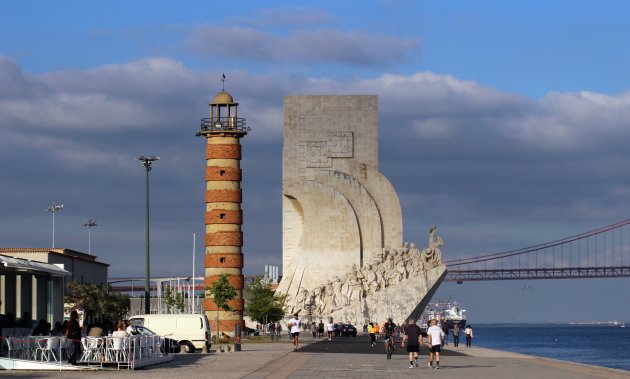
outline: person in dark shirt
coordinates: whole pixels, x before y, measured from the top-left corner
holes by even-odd
[[[47,335],[49,334],[49,330],[46,325],[47,325],[47,321],[44,319],[40,319],[40,320],[37,326],[32,330],[31,334],[35,336],[42,336]]]
[[[66,332],[66,336],[72,341],[73,345],[72,352],[67,361],[72,364],[76,364],[77,355],[80,353],[81,345],[81,328],[79,324],[77,310],[71,312],[70,319],[68,323],[68,328]]]
[[[415,367],[419,367],[418,359],[419,349],[420,345],[422,345],[422,336],[420,328],[415,324],[415,320],[411,319],[409,321],[409,325],[406,327],[401,346],[404,347],[406,341],[407,345],[407,351],[409,355],[409,361],[410,365],[409,368],[413,368],[415,362]]]

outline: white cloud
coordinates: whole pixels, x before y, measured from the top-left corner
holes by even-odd
[[[379,96],[380,166],[401,196],[406,228],[415,227],[409,240],[419,240],[418,226],[434,223],[457,230],[476,224],[475,230],[492,231],[499,225],[540,225],[540,240],[559,237],[556,225],[563,219],[587,219],[596,226],[617,219],[629,202],[630,182],[618,174],[628,166],[626,149],[629,94],[607,95],[589,92],[556,93],[534,100],[449,76],[428,72],[400,75],[388,74],[366,79],[338,79],[229,71],[227,87],[240,104],[238,116],[245,117],[252,129],[243,144],[247,147],[244,162],[247,186],[257,195],[244,204],[254,210],[267,228],[265,234],[252,230],[247,239],[262,252],[273,251],[277,255],[279,242],[268,236],[280,231],[280,212],[275,207],[281,184],[280,160],[283,128],[283,96],[294,94],[374,94]],[[8,212],[19,214],[18,208],[33,200],[19,190],[28,187],[47,202],[52,190],[38,185],[63,180],[76,186],[74,201],[81,201],[82,192],[122,208],[131,201],[120,194],[138,174],[139,167],[132,157],[148,153],[163,156],[155,177],[164,181],[157,186],[168,220],[181,220],[181,229],[196,229],[190,210],[203,200],[203,141],[194,137],[199,118],[208,116],[208,101],[220,88],[220,72],[199,72],[169,58],[150,58],[124,64],[35,75],[24,73],[15,62],[0,58],[0,159],[4,181],[3,200]],[[453,231],[448,247],[461,254],[483,251],[487,238],[480,236],[473,245]],[[93,184],[91,180],[121,186],[114,194]],[[6,226],[1,238],[10,238],[11,228]],[[114,237],[108,248],[118,250]],[[504,236],[501,246],[508,244],[510,236]],[[154,231],[169,236],[168,229]],[[71,191],[64,185],[58,193]]]
[[[188,49],[203,56],[229,58],[267,62],[278,62],[340,64],[355,66],[388,66],[402,61],[409,52],[417,47],[417,41],[401,39],[396,37],[364,32],[348,32],[335,29],[300,30],[292,32],[288,35],[276,34],[242,26],[222,26],[200,25],[193,29],[186,42]]]

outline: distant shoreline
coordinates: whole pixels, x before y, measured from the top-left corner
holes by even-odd
[[[519,323],[513,322],[479,323],[475,323],[475,324],[467,322],[467,326],[469,324],[474,327],[476,325],[481,327],[514,326],[538,326],[536,327],[545,326],[591,326],[614,327],[621,327],[621,325],[630,324],[630,322],[620,321],[586,321],[582,322],[525,322]]]

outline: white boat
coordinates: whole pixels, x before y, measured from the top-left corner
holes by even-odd
[[[437,302],[430,303],[425,310],[420,321],[420,327],[425,330],[428,326],[429,321],[435,319],[441,325],[445,324],[451,330],[457,323],[462,331],[465,329],[467,316],[466,315],[466,310],[460,308],[457,302],[443,302],[435,301]]]

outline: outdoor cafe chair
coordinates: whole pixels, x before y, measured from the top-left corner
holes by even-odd
[[[52,337],[42,338],[36,339],[36,348],[34,358],[37,360],[38,354],[42,361],[52,361],[50,360],[59,361],[58,353],[60,353],[60,337],[52,336]]]

